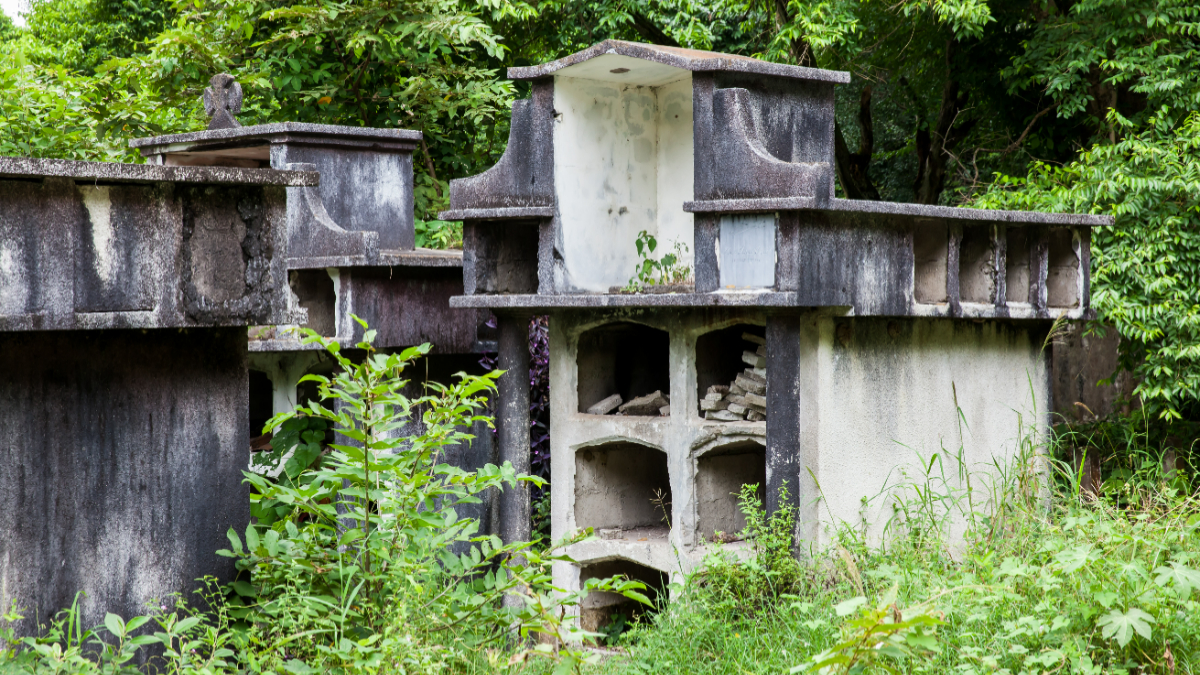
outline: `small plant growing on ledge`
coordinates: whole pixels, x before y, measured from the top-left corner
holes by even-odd
[[[630,293],[639,291],[648,286],[665,286],[686,284],[692,281],[692,267],[680,263],[683,254],[689,250],[686,244],[676,241],[671,252],[664,254],[660,260],[650,256],[657,249],[657,239],[646,231],[642,230],[635,241],[637,252],[641,260],[635,270],[635,274],[621,291]]]

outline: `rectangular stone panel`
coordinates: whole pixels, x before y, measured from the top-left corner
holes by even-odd
[[[775,214],[753,214],[749,215],[729,215],[721,217],[718,251],[720,274],[720,288],[725,289],[748,289],[771,288],[775,282]]]

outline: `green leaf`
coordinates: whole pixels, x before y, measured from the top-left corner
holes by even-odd
[[[1152,616],[1138,608],[1131,608],[1125,612],[1114,609],[1097,621],[1097,625],[1101,627],[1103,637],[1107,639],[1115,639],[1121,648],[1126,647],[1132,639],[1135,633],[1149,640],[1151,636],[1151,624],[1155,622]]]
[[[107,613],[104,619],[104,623],[107,630],[114,636],[121,639],[126,634],[125,624],[121,617],[113,613]]]
[[[866,598],[862,596],[858,596],[838,604],[835,608],[835,610],[838,616],[846,616],[855,612],[867,602]]]

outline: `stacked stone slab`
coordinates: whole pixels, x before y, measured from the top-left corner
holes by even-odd
[[[217,556],[229,527],[241,532],[250,520],[248,494],[241,471],[246,467],[247,325],[294,322],[287,289],[286,189],[316,186],[316,173],[221,167],[172,167],[0,158],[0,436],[9,440],[0,467],[0,607],[15,601],[27,618],[15,628],[28,635],[80,596],[80,626],[100,625],[107,611],[129,618],[142,612],[146,602],[179,593],[191,602],[200,576],[229,580],[236,574],[231,560]]]
[[[767,380],[765,339],[749,333],[744,333],[742,337],[750,346],[740,354],[741,360],[749,366],[728,385],[712,385],[699,405],[707,420],[726,422],[744,420],[759,422],[766,420],[767,404],[766,398]]]
[[[606,415],[610,414],[620,416],[630,415],[645,416],[649,415],[670,416],[670,398],[661,391],[657,390],[649,394],[637,397],[625,403],[619,394],[613,394],[587,409],[587,413],[595,415]]]

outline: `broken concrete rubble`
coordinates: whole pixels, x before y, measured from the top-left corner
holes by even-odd
[[[628,415],[659,415],[662,408],[669,405],[669,398],[663,395],[661,391],[654,391],[653,393],[638,397],[619,406],[619,412]]]
[[[623,402],[620,394],[613,394],[587,409],[587,414],[600,415],[608,414],[616,410]]]

